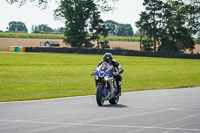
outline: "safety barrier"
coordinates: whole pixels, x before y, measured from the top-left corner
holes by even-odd
[[[171,58],[176,58],[193,59],[200,59],[200,54],[184,54],[169,52],[163,53],[165,52],[147,52],[143,51],[125,50],[119,50],[107,49],[103,49],[85,48],[72,48],[62,47],[64,48],[59,47],[55,48],[49,47],[26,47],[26,52],[41,52],[58,53],[69,53],[86,54],[101,54],[101,55],[107,52],[109,52],[113,54],[114,55],[134,56],[138,56],[153,57]]]

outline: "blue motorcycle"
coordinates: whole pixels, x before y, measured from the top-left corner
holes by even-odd
[[[108,64],[107,62],[103,62],[100,66],[98,66],[94,72],[94,76],[96,88],[96,100],[98,105],[101,106],[104,104],[104,101],[109,100],[110,104],[117,104],[119,100],[119,96],[116,95],[117,91],[117,83],[115,77],[114,79],[114,74],[116,71],[113,66]]]

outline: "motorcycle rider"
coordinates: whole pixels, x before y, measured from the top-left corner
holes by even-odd
[[[124,71],[121,66],[117,61],[113,59],[113,57],[111,53],[105,53],[103,57],[103,61],[100,61],[99,65],[97,66],[100,66],[103,62],[107,62],[108,63],[111,65],[113,65],[115,69],[114,68],[115,72],[114,70],[113,75],[117,82],[117,90],[118,88],[117,93],[117,95],[121,96],[121,85],[122,77],[121,75],[123,72]]]

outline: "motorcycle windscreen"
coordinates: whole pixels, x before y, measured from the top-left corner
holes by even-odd
[[[99,67],[101,71],[103,71],[107,70],[110,66],[107,62],[103,62]]]
[[[101,77],[108,76],[110,75],[110,71],[113,67],[106,62],[103,62],[96,70],[94,74]]]
[[[99,76],[101,77],[108,76],[110,75],[110,71],[113,67],[106,62],[104,62],[99,66],[100,74]]]

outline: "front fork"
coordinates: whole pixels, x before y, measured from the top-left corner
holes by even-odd
[[[103,89],[103,93],[105,96],[106,92],[108,85],[107,80],[106,82]]]
[[[105,100],[107,100],[111,99],[114,95],[114,90],[115,92],[113,84],[111,84],[107,81],[106,80],[103,84],[101,81],[95,80],[96,89],[98,88],[96,87],[100,84],[102,84],[103,88],[102,86],[102,94],[105,98]],[[110,85],[109,89],[110,87],[110,90],[107,90],[109,85]]]
[[[106,91],[108,87],[108,82],[106,80],[104,84],[103,84],[103,88],[102,93],[104,96],[106,95]],[[103,83],[101,83],[95,80],[95,83],[96,89],[98,85],[101,84]]]

